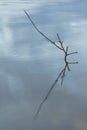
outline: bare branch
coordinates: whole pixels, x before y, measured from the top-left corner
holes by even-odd
[[[56,79],[51,86],[45,97],[40,104],[36,113],[34,117],[35,120],[39,114],[39,113],[41,110],[43,106],[43,105],[48,98],[51,93],[53,89],[56,85],[59,80],[60,80],[61,86],[62,86],[66,73],[67,70],[70,71],[70,66],[68,65],[73,64],[78,64],[78,62],[69,62],[67,58],[68,56],[74,54],[79,53],[77,51],[75,52],[68,53],[69,49],[69,47],[68,46],[64,47],[63,42],[62,40],[61,42],[61,40],[58,33],[57,32],[58,43],[61,45],[58,45],[53,41],[50,39],[43,33],[38,29],[33,21],[30,17],[28,13],[24,10],[24,11],[28,18],[31,22],[33,26],[37,31],[39,33],[52,44],[54,45],[60,50],[64,53],[64,68],[61,70]]]
[[[50,39],[38,29],[33,21],[30,17],[28,13],[24,10],[24,11],[28,18],[31,22],[35,29],[45,38],[51,43],[59,49],[61,50],[61,48],[56,44],[55,43],[55,42]]]

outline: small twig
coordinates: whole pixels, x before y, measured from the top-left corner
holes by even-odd
[[[68,64],[78,64],[78,62],[68,62]]]
[[[77,50],[76,52],[72,52],[67,54],[68,55],[70,55],[78,53]]]
[[[56,44],[55,43],[55,42],[50,39],[37,28],[33,21],[30,17],[28,13],[24,10],[24,11],[28,18],[31,22],[34,27],[38,32],[39,33],[51,43],[59,49],[61,50],[61,48]]]
[[[35,23],[33,22],[28,13],[24,10],[24,11],[28,18],[31,22],[33,26],[37,31],[39,33],[52,44],[54,45],[60,50],[64,53],[64,68],[61,70],[56,79],[50,88],[45,97],[40,104],[38,109],[34,117],[35,120],[39,114],[39,112],[40,112],[43,105],[48,98],[52,91],[55,86],[59,80],[60,78],[61,87],[62,85],[65,77],[66,71],[66,70],[70,71],[70,66],[68,65],[73,64],[78,64],[78,62],[69,62],[67,58],[68,56],[78,53],[77,51],[75,52],[68,53],[69,49],[69,47],[68,46],[64,47],[63,42],[62,40],[61,42],[61,40],[58,33],[57,32],[58,43],[61,45],[58,45],[53,41],[50,39],[36,27]]]

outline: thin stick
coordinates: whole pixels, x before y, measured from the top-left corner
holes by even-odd
[[[58,49],[63,50],[56,44],[54,43],[56,42],[54,42],[50,39],[38,29],[33,21],[30,17],[28,13],[24,10],[24,11],[28,18],[31,22],[35,29],[45,38],[51,43],[57,47]]]
[[[39,114],[39,113],[41,110],[43,106],[43,105],[48,98],[51,93],[53,89],[56,85],[60,78],[61,87],[62,85],[65,77],[66,71],[66,70],[70,71],[70,66],[68,65],[73,64],[78,64],[78,62],[69,62],[67,59],[68,56],[78,53],[79,52],[72,52],[68,53],[69,49],[69,47],[68,46],[64,47],[63,42],[62,40],[61,42],[61,40],[58,33],[57,34],[58,42],[60,45],[61,46],[58,45],[50,39],[43,33],[38,29],[33,21],[27,12],[24,10],[24,11],[28,18],[31,22],[33,26],[37,31],[39,33],[46,39],[51,43],[54,45],[64,53],[64,68],[61,70],[53,84],[51,86],[45,97],[40,104],[36,113],[34,117],[35,120]]]

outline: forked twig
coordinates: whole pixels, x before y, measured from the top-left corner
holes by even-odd
[[[28,18],[31,22],[33,26],[37,31],[39,33],[52,44],[55,46],[64,53],[64,68],[61,70],[56,79],[50,88],[45,97],[42,101],[38,108],[38,109],[34,117],[34,119],[36,119],[39,113],[40,112],[43,105],[48,98],[52,91],[55,86],[59,80],[60,79],[61,86],[62,86],[66,72],[66,70],[70,71],[70,66],[68,65],[73,64],[78,64],[78,62],[72,62],[74,61],[70,62],[68,61],[67,57],[74,54],[79,53],[77,51],[75,52],[69,52],[68,54],[69,48],[68,46],[64,47],[63,42],[62,40],[61,42],[61,40],[58,33],[57,34],[58,41],[59,45],[58,45],[53,41],[49,38],[37,28],[37,27],[27,12],[24,10],[24,11]]]

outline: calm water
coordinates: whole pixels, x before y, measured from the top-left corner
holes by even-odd
[[[87,130],[87,59],[87,12],[87,1],[77,0],[41,0],[43,1],[35,0],[4,0],[0,0],[0,130],[36,130],[34,129],[43,130],[79,130]],[[54,46],[52,45],[35,30],[25,14],[24,9],[28,12],[33,20],[40,30],[48,36],[53,41],[57,42],[57,38],[56,34],[58,33],[63,41],[65,46],[69,46],[70,51],[78,51],[79,53],[75,55],[70,56],[69,61],[79,61],[79,65],[70,65],[71,71],[66,73],[66,75],[62,88],[59,83],[57,83],[51,94],[46,101],[43,106],[36,121],[33,118],[40,104],[44,98],[47,92],[57,77],[64,65],[63,57],[64,57],[63,53]]]

